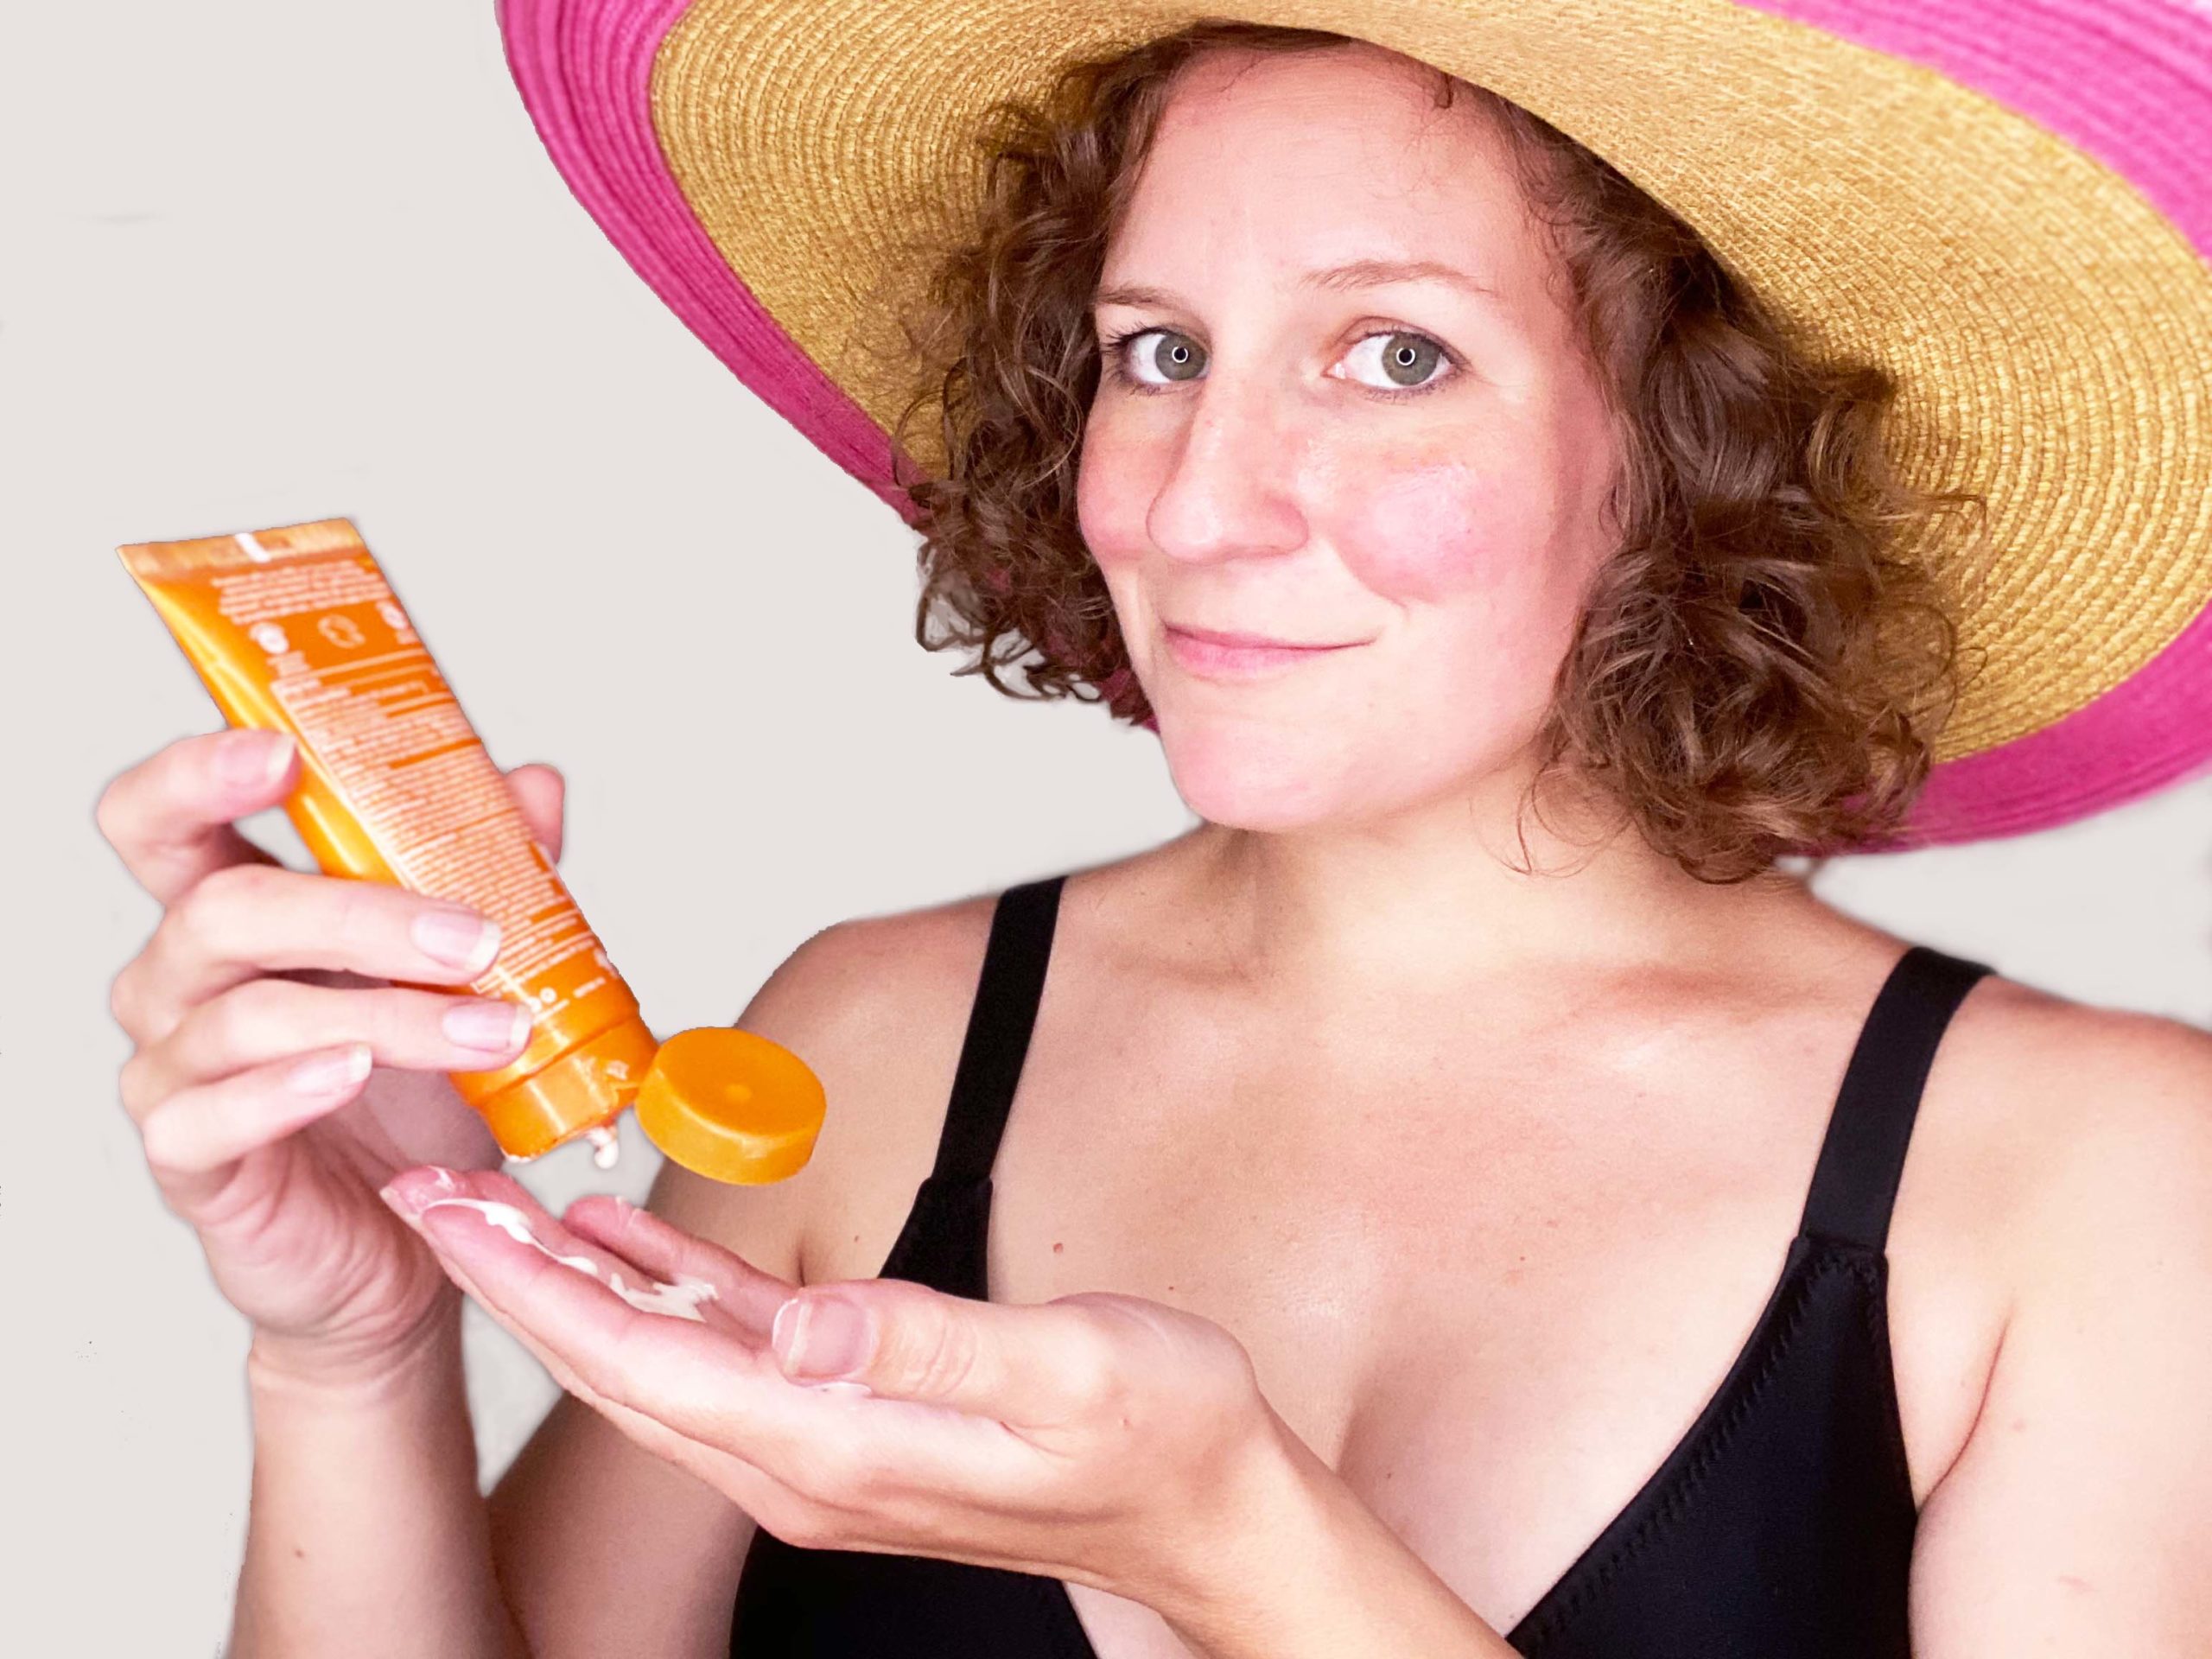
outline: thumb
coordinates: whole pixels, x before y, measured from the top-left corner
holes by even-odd
[[[509,788],[534,836],[544,848],[550,858],[557,862],[562,855],[564,833],[565,780],[557,770],[546,763],[527,763],[505,772]]]
[[[1009,1422],[1055,1423],[1111,1392],[1127,1354],[1103,1316],[1077,1304],[1003,1305],[956,1296],[901,1281],[875,1280],[807,1288],[779,1308],[772,1343],[785,1374],[798,1382],[842,1380],[861,1382],[877,1395],[938,1404]]]

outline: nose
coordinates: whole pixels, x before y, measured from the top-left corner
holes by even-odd
[[[1221,373],[1218,359],[1185,404],[1191,412],[1147,513],[1147,526],[1152,543],[1169,557],[1194,563],[1290,552],[1305,544],[1307,531],[1288,482],[1295,447],[1266,387],[1250,381],[1242,385]]]

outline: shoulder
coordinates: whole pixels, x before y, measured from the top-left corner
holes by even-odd
[[[1944,1131],[1973,1202],[1961,1210],[2009,1304],[1997,1363],[2025,1365],[2055,1337],[2060,1347],[2090,1340],[2152,1351],[2169,1321],[2198,1319],[2212,1338],[2212,1032],[2157,1014],[2082,1004],[1993,973],[1970,992],[1938,1048],[1929,1078],[1927,1107]]]
[[[810,1043],[831,1067],[848,1069],[882,1057],[881,1040],[957,1004],[963,1010],[970,999],[999,894],[988,893],[894,913],[847,918],[820,930],[791,952],[765,982],[738,1020],[739,1025],[794,1048]]]
[[[2031,1237],[2056,1224],[2080,1227],[2118,1208],[2155,1198],[2158,1191],[2196,1183],[2195,1199],[2212,1216],[2212,1033],[2170,1017],[2084,1004],[1993,973],[1979,982],[1961,1007],[1939,1047],[1929,1084],[1960,1101],[1968,1116],[1983,1126],[1986,1152],[2005,1179],[2016,1220]]]
[[[2212,1421],[2202,1411],[2202,1377],[2212,1363],[2212,1034],[2175,1019],[2083,1005],[1993,976],[1968,995],[1938,1052],[1928,1086],[1972,1131],[1984,1167],[1975,1185],[1989,1201],[1977,1219],[2007,1290],[2001,1331],[1966,1441],[1926,1503],[1915,1557],[1916,1652],[1991,1652],[2047,1642],[2164,1652],[2188,1619],[2207,1617],[2196,1566],[2212,1542]]]
[[[788,1048],[820,1077],[827,1101],[823,1125],[809,1164],[783,1181],[759,1187],[723,1185],[664,1164],[651,1205],[679,1225],[723,1244],[757,1265],[796,1281],[819,1282],[824,1254],[813,1246],[823,1225],[841,1225],[855,1205],[873,1215],[925,1173],[931,1161],[998,895],[995,891],[898,912],[846,918],[818,931],[791,951],[759,988],[734,1024]]]

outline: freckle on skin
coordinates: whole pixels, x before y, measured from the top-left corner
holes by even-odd
[[[1058,1254],[1064,1252],[1064,1243],[1060,1242],[1054,1242],[1052,1247],[1053,1253]]]

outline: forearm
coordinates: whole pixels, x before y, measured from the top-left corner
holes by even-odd
[[[1421,1561],[1317,1455],[1286,1430],[1280,1453],[1263,1459],[1227,1547],[1208,1551],[1202,1574],[1157,1609],[1198,1659],[1337,1659],[1347,1653],[1420,1654],[1426,1659],[1513,1659],[1516,1650]]]
[[[319,1659],[358,1654],[433,1653],[455,1659],[526,1659],[527,1648],[497,1586],[463,1383],[457,1299],[424,1331],[422,1339],[372,1379],[323,1374],[312,1361],[258,1339],[246,1363],[255,1440],[251,1503],[230,1652],[232,1659]]]

